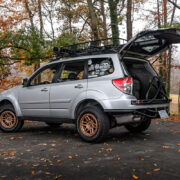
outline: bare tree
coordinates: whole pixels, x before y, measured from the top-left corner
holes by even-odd
[[[95,10],[93,6],[92,0],[87,0],[89,10],[91,22],[91,27],[93,35],[95,40],[98,40],[98,24],[96,15]]]
[[[173,2],[172,0],[168,0],[168,2],[172,3],[176,8],[180,9],[180,6],[178,4],[177,6],[177,1]]]
[[[127,0],[127,8],[126,19],[127,27],[126,25],[127,29],[127,38],[128,40],[132,38],[132,0]]]
[[[100,0],[101,13],[103,20],[103,27],[104,33],[103,38],[106,39],[107,39],[108,35],[107,37],[107,25],[105,11],[104,4],[104,0]],[[105,41],[105,44],[107,44],[107,41]]]

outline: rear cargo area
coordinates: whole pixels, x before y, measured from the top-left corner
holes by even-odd
[[[133,95],[138,99],[146,99],[146,100],[154,98],[156,96],[159,85],[158,79],[153,77],[157,77],[157,74],[151,65],[147,60],[143,60],[131,58],[125,58],[123,62],[128,75],[129,76],[133,78]],[[162,99],[163,97],[161,93],[158,93],[157,97],[154,99]],[[151,85],[151,89],[150,87]],[[162,92],[162,89],[161,90]]]

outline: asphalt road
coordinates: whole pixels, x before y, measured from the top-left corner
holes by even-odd
[[[35,122],[29,122],[25,124],[22,130],[18,133],[3,134],[0,130],[0,179],[14,180],[25,179],[63,179],[72,180],[76,179],[80,180],[93,179],[123,180],[140,179],[150,180],[154,179],[169,180],[173,180],[180,179],[180,123],[174,122],[153,121],[151,126],[144,134],[131,134],[123,127],[114,128],[110,132],[108,137],[103,143],[95,144],[90,144],[82,141],[76,133],[75,126],[71,125],[65,124],[57,128],[51,128],[43,123]]]

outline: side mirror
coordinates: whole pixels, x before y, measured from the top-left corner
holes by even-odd
[[[22,80],[22,85],[25,87],[27,87],[28,83],[28,79],[26,78]]]

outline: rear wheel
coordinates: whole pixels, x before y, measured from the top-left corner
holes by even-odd
[[[107,135],[109,131],[110,127],[110,124],[109,119],[107,116],[99,107],[95,106],[89,106],[85,108],[80,112],[80,113],[77,120],[77,129],[79,134],[82,139],[88,142],[99,142],[103,140]]]
[[[136,123],[130,123],[125,125],[125,128],[131,132],[134,133],[139,133],[144,131],[149,128],[149,127],[151,123],[151,119],[147,118],[144,118],[143,121]]]
[[[19,131],[22,127],[24,123],[24,121],[18,119],[18,117],[17,117],[13,107],[11,106],[13,105],[5,105],[1,108],[0,115],[0,129],[4,132],[15,132]]]

